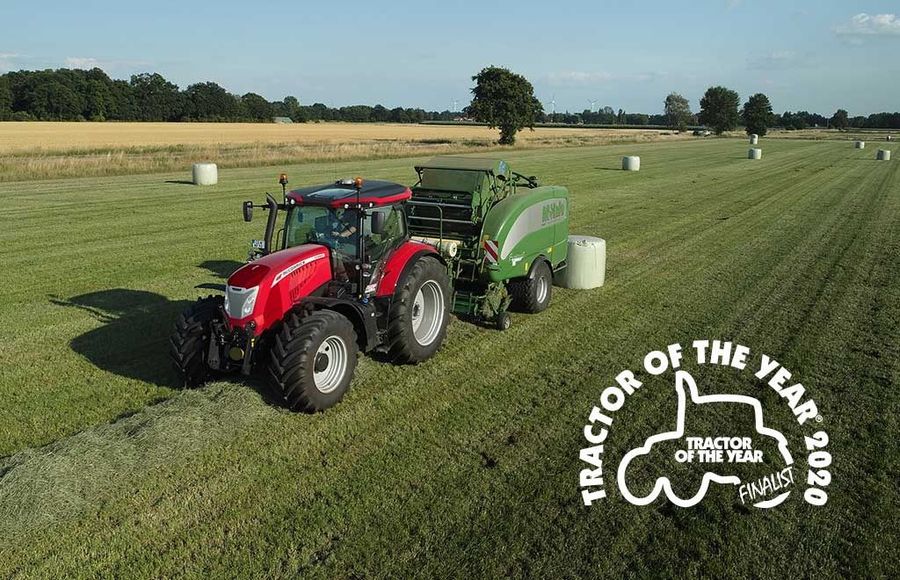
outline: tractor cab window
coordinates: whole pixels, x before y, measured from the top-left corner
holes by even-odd
[[[290,210],[285,223],[285,247],[292,247],[308,243],[315,243],[327,245],[336,251],[348,257],[355,258],[357,254],[358,242],[358,215],[356,209],[331,208],[320,206],[293,206]]]
[[[378,262],[384,257],[403,240],[406,238],[406,226],[403,211],[399,206],[387,206],[369,210],[369,214],[380,213],[385,215],[383,231],[379,233],[372,233],[371,228],[372,217],[367,217],[364,227],[364,232],[367,254],[370,262]]]

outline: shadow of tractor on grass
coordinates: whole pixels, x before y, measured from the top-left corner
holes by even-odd
[[[101,322],[100,326],[72,339],[69,344],[73,351],[101,369],[123,377],[170,388],[181,388],[182,384],[169,357],[169,340],[175,320],[194,301],[184,300],[171,300],[164,296],[149,291],[118,288],[114,288],[79,295],[66,299],[50,297],[51,304],[82,310]],[[239,375],[229,375],[222,378],[245,384],[255,390],[268,402],[273,402],[273,393],[266,382],[259,377],[243,377]],[[224,279],[242,263],[231,261],[208,261],[199,266]],[[197,289],[224,289],[223,284],[200,284]],[[209,295],[209,290],[202,290],[198,295]]]
[[[177,315],[190,305],[190,301],[172,301],[161,295],[147,291],[116,288],[83,294],[66,299],[54,297],[49,300],[55,305],[76,308],[86,312],[99,321],[102,325],[70,340],[70,347],[97,367],[126,378],[131,378],[156,385],[176,388],[180,386],[177,376],[168,357],[168,338]]]

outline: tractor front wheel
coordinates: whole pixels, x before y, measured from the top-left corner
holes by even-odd
[[[170,338],[170,355],[177,370],[182,377],[186,387],[194,387],[201,386],[209,377],[210,369],[207,363],[207,357],[212,321],[221,317],[222,307],[225,300],[220,296],[209,296],[199,300],[183,312],[176,321],[175,328]]]
[[[388,338],[390,357],[399,364],[416,363],[426,360],[437,352],[445,337],[449,318],[450,282],[446,267],[434,257],[423,257],[416,262],[396,289],[389,316],[388,329]]]
[[[546,261],[540,260],[532,267],[531,271],[527,277],[513,280],[509,282],[509,291],[513,298],[513,306],[517,309],[529,313],[537,313],[546,309],[550,302],[552,291],[552,273]]]
[[[284,398],[285,403],[290,409],[307,412],[322,411],[338,403],[348,390],[357,364],[358,352],[357,335],[351,322],[341,314],[328,310],[320,310],[303,317],[294,312],[288,313],[272,347],[269,368],[270,375]]]

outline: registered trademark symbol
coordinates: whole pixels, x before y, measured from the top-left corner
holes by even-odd
[[[820,423],[823,422],[823,418],[822,415],[817,415],[819,416],[816,416],[815,420]]]

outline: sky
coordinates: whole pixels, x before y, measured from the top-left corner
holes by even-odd
[[[473,75],[487,65],[505,66],[529,78],[546,110],[579,112],[592,107],[610,106],[630,112],[661,113],[666,94],[675,91],[688,98],[695,112],[705,88],[720,84],[738,91],[743,100],[757,92],[767,93],[776,112],[806,110],[829,115],[841,107],[853,114],[900,110],[900,1],[807,0],[581,1],[490,0],[472,1],[306,1],[158,0],[130,3],[122,0],[36,1],[3,0],[0,4],[0,70],[101,67],[116,79],[140,72],[158,72],[183,88],[198,81],[215,81],[237,95],[254,91],[273,101],[294,94],[305,104],[320,102],[330,105],[373,104],[443,110],[469,103]]]

